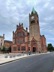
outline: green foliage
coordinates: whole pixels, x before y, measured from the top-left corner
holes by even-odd
[[[1,47],[0,50],[1,52]]]
[[[4,53],[6,49],[5,49],[4,45],[2,49],[1,47],[1,51]]]
[[[4,47],[4,45],[1,49],[0,47],[0,51],[4,53],[7,53],[11,52],[11,47],[7,48]]]
[[[54,48],[52,44],[50,42],[47,47],[48,51],[54,51]]]

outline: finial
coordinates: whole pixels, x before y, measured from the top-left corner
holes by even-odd
[[[26,26],[26,31],[28,31],[28,28]]]

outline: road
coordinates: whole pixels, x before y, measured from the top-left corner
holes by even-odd
[[[13,62],[8,63],[3,65],[0,65],[0,72],[52,72],[52,71],[54,68],[54,53],[50,53],[48,54],[38,55],[32,56],[18,60],[17,60]]]

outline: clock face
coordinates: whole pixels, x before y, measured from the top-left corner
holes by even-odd
[[[34,19],[34,16],[32,16],[31,19]]]

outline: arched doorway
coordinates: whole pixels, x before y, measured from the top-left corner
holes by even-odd
[[[33,52],[36,52],[36,47],[33,47]]]
[[[34,38],[34,36],[31,41],[31,44],[32,52],[36,52],[37,50],[36,51],[37,47],[37,42]]]

